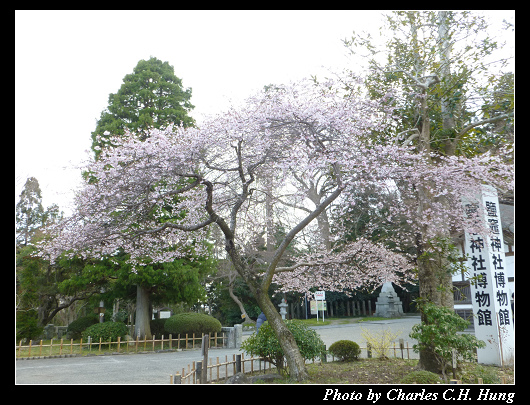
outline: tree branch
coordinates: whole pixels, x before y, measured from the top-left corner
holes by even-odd
[[[341,184],[331,195],[297,225],[287,234],[275,253],[262,280],[262,287],[265,291],[272,281],[276,268],[283,254],[296,235],[306,227],[310,222],[316,218],[342,193],[343,187]]]
[[[509,113],[507,114],[502,114],[502,115],[483,120],[475,122],[465,127],[460,131],[459,132],[455,140],[459,138],[474,127],[494,122],[511,117],[515,114],[513,113]]]

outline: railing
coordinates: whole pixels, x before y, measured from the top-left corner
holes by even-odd
[[[248,372],[252,374],[256,371],[260,372],[268,370],[270,371],[274,366],[263,358],[259,357],[244,358],[244,354],[234,354],[231,361],[226,355],[223,362],[217,356],[214,364],[212,357],[208,359],[208,364],[206,368],[207,375],[205,381],[208,383],[218,382],[222,379],[225,380],[239,372],[243,373]],[[197,361],[190,364],[180,372],[170,375],[170,384],[199,384],[204,368],[201,361]],[[386,349],[389,355],[393,352],[394,358],[410,359],[412,347],[409,346],[409,342],[404,342],[401,338],[396,347],[396,342],[393,342],[393,346]],[[366,347],[360,347],[361,351],[366,353],[366,358],[372,358],[372,349],[368,343]],[[325,362],[329,361],[329,356],[335,362],[335,358],[332,354],[328,354],[319,360]],[[246,371],[245,369],[245,363],[251,362]],[[315,359],[311,359],[306,361],[315,363]],[[213,370],[215,370],[215,380],[213,377]]]
[[[15,346],[16,354],[16,358],[29,358],[33,356],[44,357],[83,355],[98,354],[102,354],[102,349],[106,352],[112,352],[113,348],[117,353],[144,352],[151,352],[169,350],[196,349],[196,346],[200,348],[202,337],[205,335],[186,334],[182,336],[179,334],[174,338],[171,333],[167,338],[163,335],[158,339],[154,335],[152,339],[137,339],[122,340],[118,337],[117,341],[102,341],[101,337],[97,342],[89,340],[84,343],[82,338],[79,341],[58,339],[54,342],[54,338],[45,344],[43,339],[37,342],[30,341],[28,345],[22,345],[22,340]],[[225,332],[213,333],[209,338],[209,343],[210,347],[222,347],[226,346],[227,337]]]
[[[454,300],[455,304],[472,304],[471,297],[471,290],[469,281],[463,281],[461,282],[453,282]]]
[[[256,371],[260,372],[272,369],[272,364],[264,359],[259,357],[244,358],[244,354],[232,354],[232,360],[228,360],[228,355],[225,355],[224,361],[220,361],[220,357],[216,357],[215,364],[210,357],[206,369],[206,382],[220,382],[221,379],[226,379],[240,372],[246,373],[247,372],[253,373]],[[200,383],[203,370],[202,361],[193,361],[187,368],[182,368],[182,373],[178,372],[170,376],[170,384],[196,384]],[[245,370],[245,363],[251,364]],[[215,369],[215,379],[213,375]]]

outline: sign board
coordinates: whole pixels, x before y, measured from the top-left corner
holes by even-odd
[[[312,316],[313,315],[317,314],[318,311],[326,311],[327,309],[327,302],[325,301],[310,301],[310,307]]]
[[[325,299],[325,291],[317,291],[313,294],[315,295],[315,299],[318,300],[324,301]]]
[[[316,313],[317,317],[317,323],[318,321],[318,312],[322,310],[322,319],[324,322],[324,314],[327,309],[327,303],[325,300],[325,291],[317,291],[314,293],[315,299],[317,301],[312,301],[311,304],[311,313],[314,314]]]
[[[486,343],[486,347],[477,350],[478,363],[502,365],[514,363],[514,320],[511,310],[507,276],[504,268],[505,260],[504,246],[498,198],[495,189],[486,186],[478,200],[470,202],[464,202],[464,209],[468,218],[479,213],[480,220],[484,221],[491,232],[491,236],[487,236],[465,233],[465,251],[467,259],[467,266],[472,279],[470,283],[475,327],[475,336]]]

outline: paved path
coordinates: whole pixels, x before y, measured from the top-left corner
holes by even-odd
[[[409,342],[410,349],[417,341],[408,337],[413,325],[420,323],[420,316],[407,316],[402,318],[377,321],[360,322],[352,324],[340,325],[332,325],[313,327],[319,334],[328,348],[333,343],[339,340],[351,340],[356,342],[363,347],[366,345],[365,340],[362,336],[362,328],[374,333],[386,330],[397,333],[396,342],[401,338]],[[417,354],[410,350],[410,358],[418,358]]]
[[[194,361],[201,361],[200,350],[186,350],[188,351],[158,353],[62,358],[56,358],[32,360],[16,360],[16,371],[15,380],[16,384],[169,384],[169,375],[180,371]],[[408,334],[414,324],[419,323],[419,317],[406,317],[399,319],[367,322],[339,325],[331,325],[314,327],[328,347],[335,341],[343,339],[354,340],[364,347],[364,340],[361,336],[361,327],[373,331],[380,331],[386,328],[393,331],[400,331],[400,337],[408,341],[411,348],[413,343]],[[214,359],[219,356],[222,361],[227,354],[231,360],[233,354],[242,353],[237,349],[210,349],[209,356]],[[243,339],[249,336],[248,332],[244,334]]]
[[[39,359],[33,360],[16,360],[16,383],[21,384],[168,384],[170,375],[179,372],[193,362],[202,360],[201,350],[187,350],[187,351],[140,354],[131,354],[62,358]],[[233,354],[242,353],[237,349],[209,349],[209,356],[214,359],[218,356],[222,360],[228,355],[230,361]]]

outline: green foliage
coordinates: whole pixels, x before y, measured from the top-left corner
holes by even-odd
[[[377,133],[373,135],[377,141],[384,142],[394,138],[396,132],[402,134],[405,141],[413,132],[403,133],[414,128],[422,132],[424,121],[429,123],[429,131],[423,134],[429,136],[429,149],[441,154],[476,156],[504,143],[513,143],[513,110],[514,90],[512,73],[503,73],[509,59],[495,53],[502,48],[502,43],[496,41],[485,17],[473,12],[447,12],[443,24],[438,11],[395,11],[388,15],[381,29],[381,36],[376,43],[369,35],[357,34],[343,42],[354,55],[367,57],[371,72],[364,82],[370,97],[380,100],[390,89],[397,92],[387,101],[396,108],[398,129],[388,134]],[[418,85],[425,80],[427,72],[440,79],[427,88],[422,88]],[[494,122],[469,125],[502,115],[506,117]],[[442,27],[446,28],[446,34],[440,39]],[[418,136],[412,140],[412,144],[420,141]],[[449,47],[442,46],[445,42]]]
[[[120,322],[106,322],[95,324],[87,328],[82,334],[82,338],[86,341],[90,335],[93,342],[98,342],[101,337],[102,342],[117,342],[118,337],[123,338],[129,333],[128,327],[124,323]]]
[[[454,349],[459,357],[465,360],[472,361],[474,358],[474,353],[477,348],[485,347],[485,343],[477,339],[474,335],[457,333],[464,331],[469,325],[469,321],[463,319],[459,316],[451,309],[438,306],[430,302],[417,300],[418,305],[423,315],[421,323],[413,326],[412,331],[409,336],[419,342],[412,347],[417,352],[423,350],[432,352],[442,367],[442,372],[445,379],[445,372],[452,362],[452,350]]]
[[[436,384],[441,383],[440,377],[436,374],[425,370],[415,371],[410,373],[399,382],[406,384]]]
[[[342,361],[349,361],[358,360],[361,350],[358,344],[350,340],[340,340],[333,343],[328,349],[330,353],[337,357]]]
[[[23,245],[27,245],[36,229],[40,227],[43,221],[44,211],[42,204],[42,196],[38,180],[34,177],[29,177],[26,182],[20,195],[20,199],[16,206],[16,241]]]
[[[194,120],[187,114],[195,107],[190,103],[191,93],[191,88],[185,89],[182,84],[182,80],[175,75],[173,66],[152,56],[149,60],[140,60],[134,69],[132,74],[128,74],[123,78],[123,83],[117,93],[111,93],[109,96],[107,109],[102,112],[95,131],[92,134],[92,147],[97,157],[100,153],[98,148],[106,147],[109,143],[108,136],[103,134],[107,131],[113,135],[123,135],[126,129],[143,134],[151,127],[159,128],[164,127],[172,123],[178,125],[182,122],[184,126],[193,126]]]
[[[279,342],[269,322],[264,322],[260,328],[258,333],[253,334],[242,343],[241,348],[247,353],[265,358],[273,364],[280,370],[284,370],[284,354]],[[301,354],[304,359],[311,359],[317,357],[323,357],[326,353],[324,344],[319,335],[302,322],[294,320],[288,320],[284,322],[293,335]]]
[[[484,384],[500,384],[501,382],[497,370],[493,367],[485,367],[478,364],[473,364],[472,368],[468,370],[463,370],[461,374],[461,379],[463,383],[471,383],[473,384],[478,383],[478,378],[482,378]]]
[[[67,330],[68,336],[72,339],[79,339],[83,331],[84,331],[89,327],[97,323],[98,323],[98,317],[95,313],[87,316],[81,317],[69,324]]]
[[[38,320],[37,311],[32,309],[24,311],[16,311],[16,341],[18,342],[21,340],[33,340],[39,337],[42,333],[44,328],[38,326]]]
[[[164,325],[165,331],[174,335],[181,334],[187,334],[191,335],[192,333],[199,334],[203,333],[208,334],[220,332],[222,327],[220,322],[213,317],[205,314],[195,313],[181,313],[173,316],[167,319]]]
[[[461,259],[461,253],[452,242],[451,238],[445,237],[437,237],[425,242],[424,251],[418,258],[418,262],[427,262],[436,269],[436,273],[441,277],[448,274],[456,274],[469,271],[468,270],[465,264]]]
[[[168,335],[165,330],[165,325],[166,319],[154,319],[150,321],[150,327],[151,333],[155,336],[159,337],[163,335]]]

